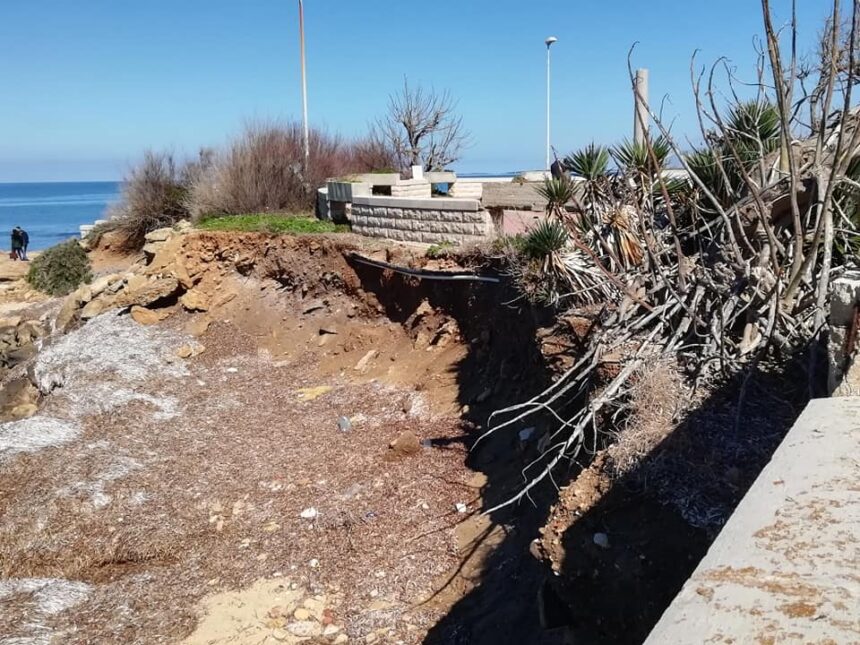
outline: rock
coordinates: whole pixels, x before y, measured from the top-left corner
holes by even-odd
[[[18,420],[31,417],[38,412],[38,406],[32,403],[25,403],[14,407],[9,414],[13,420]]]
[[[307,621],[311,615],[309,611],[305,607],[301,607],[296,609],[293,613],[294,618],[300,621]]]
[[[37,339],[47,335],[47,331],[42,324],[34,320],[29,320],[18,325],[16,332],[18,345],[22,345],[31,343]]]
[[[300,638],[309,638],[321,635],[322,631],[322,627],[318,622],[305,620],[291,623],[286,626],[286,629],[293,635]]]
[[[204,312],[209,310],[210,306],[210,299],[208,296],[198,289],[191,289],[184,294],[180,299],[180,302],[185,309],[189,311],[195,311]]]
[[[329,637],[333,636],[337,634],[341,631],[340,627],[332,624],[325,627],[322,633],[323,637]]]
[[[211,318],[205,317],[196,317],[186,325],[186,331],[193,336],[198,337],[206,333],[212,322]]]
[[[7,367],[13,367],[21,364],[32,358],[37,352],[36,347],[32,344],[28,344],[9,351],[5,353],[5,362]]]
[[[186,359],[199,355],[205,351],[205,346],[198,344],[186,344],[179,347],[175,352],[178,357]]]
[[[533,427],[529,427],[523,429],[519,431],[518,435],[520,443],[526,443],[531,439],[537,429]]]
[[[87,302],[80,311],[79,314],[80,319],[84,320],[88,320],[95,317],[114,306],[114,299],[103,297]]]
[[[323,601],[313,598],[306,598],[303,603],[303,608],[310,613],[310,615],[315,621],[323,622],[323,616],[325,608],[325,605]]]
[[[340,416],[337,421],[338,429],[342,432],[349,432],[352,428],[352,424],[349,418],[344,416]]]
[[[149,325],[156,324],[170,315],[169,311],[165,309],[157,310],[153,310],[136,305],[131,308],[130,314],[133,320],[142,325]]]
[[[593,540],[594,544],[601,548],[606,549],[610,549],[610,543],[607,533],[598,532],[593,535]]]
[[[281,641],[285,641],[290,639],[290,634],[282,629],[276,629],[272,631],[271,636],[276,640]]]
[[[463,514],[467,513],[468,511],[468,506],[464,503],[459,502],[455,504],[455,508],[458,513]]]
[[[83,303],[80,297],[80,289],[67,296],[55,320],[54,325],[56,330],[65,331],[74,323],[77,318],[79,310]]]
[[[488,479],[484,473],[480,472],[477,472],[469,478],[466,482],[466,486],[471,488],[480,489],[484,487],[487,483]]]
[[[403,455],[408,455],[420,452],[421,444],[417,436],[410,431],[404,431],[393,441],[388,446],[397,453]]]
[[[311,568],[318,568],[320,563],[318,559],[314,558],[313,558],[308,563]]]
[[[333,640],[334,645],[343,645],[344,643],[348,643],[349,639],[347,635],[342,633],[336,637],[334,641]]]
[[[365,639],[365,643],[369,645],[377,642],[378,640],[378,636],[377,634],[372,632],[372,633],[366,635]]]
[[[314,519],[318,516],[318,512],[314,507],[310,507],[305,509],[300,513],[300,517],[304,519]]]
[[[22,320],[20,316],[10,316],[12,317],[4,318],[0,319],[0,328],[17,328],[21,324]]]
[[[333,326],[329,325],[330,326],[321,326],[319,329],[319,335],[323,335],[327,334],[334,335],[338,334],[337,328]]]
[[[314,300],[305,305],[302,310],[302,314],[307,314],[325,307],[325,304],[320,300]]]
[[[167,227],[163,228],[157,229],[146,234],[144,238],[146,242],[165,242],[176,234],[172,227]]]
[[[359,361],[354,367],[355,371],[363,373],[367,371],[370,361],[374,359],[378,354],[378,350],[374,349],[367,352]]]
[[[97,297],[103,293],[113,283],[121,279],[118,274],[110,274],[108,275],[102,276],[93,281],[89,286],[91,297]]]
[[[174,224],[173,229],[180,234],[188,232],[194,229],[192,225],[188,220],[182,219]]]
[[[173,276],[149,279],[139,275],[134,275],[128,282],[122,291],[117,294],[113,306],[126,307],[133,305],[146,306],[175,294],[179,288],[178,280]]]

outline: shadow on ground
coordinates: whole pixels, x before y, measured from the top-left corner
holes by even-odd
[[[799,363],[794,363],[779,373],[762,373],[752,379],[737,435],[733,430],[739,381],[728,382],[683,419],[671,435],[631,471],[623,474],[597,504],[570,520],[556,537],[556,549],[563,557],[555,574],[533,554],[559,494],[552,486],[544,486],[527,502],[492,514],[497,537],[484,551],[477,578],[464,585],[459,571],[446,582],[461,592],[447,598],[458,598],[424,640],[430,645],[641,643],[701,559],[727,517],[759,473],[807,401],[807,379]],[[503,306],[514,295],[503,285],[419,280],[357,264],[355,268],[365,290],[375,295],[392,321],[406,324],[424,300],[456,320],[469,352],[457,367],[461,405],[470,406],[465,416],[472,429],[449,440],[471,444],[494,409],[522,401],[543,390],[551,381],[550,370],[540,349],[539,329],[552,321],[533,308]],[[489,508],[515,493],[523,483],[521,470],[535,455],[519,444],[516,426],[470,453],[468,465],[487,476],[482,492],[484,508]],[[562,487],[588,466],[589,456],[557,473],[555,482]],[[594,543],[595,532],[609,536],[608,549]],[[489,533],[477,536],[473,551],[479,551]],[[529,427],[547,422],[530,419]]]

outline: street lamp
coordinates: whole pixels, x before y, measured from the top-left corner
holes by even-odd
[[[301,71],[302,83],[303,119],[304,166],[306,171],[309,164],[309,131],[308,118],[307,95],[305,52],[304,23],[303,0],[298,0],[299,18],[300,44]]]
[[[551,134],[550,90],[551,83],[550,66],[550,48],[553,43],[557,42],[558,38],[551,36],[545,39],[545,43],[547,51],[546,70],[547,68],[546,91],[546,170],[550,169]]]

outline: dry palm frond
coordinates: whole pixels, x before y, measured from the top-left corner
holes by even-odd
[[[634,232],[637,215],[635,209],[627,205],[623,205],[606,212],[603,217],[600,234],[613,251],[615,256],[625,270],[637,265],[642,261],[644,253],[638,238]]]

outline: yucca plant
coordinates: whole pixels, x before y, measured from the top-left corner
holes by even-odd
[[[563,163],[566,169],[581,179],[573,185],[575,193],[582,201],[583,206],[594,222],[595,213],[606,203],[610,196],[610,182],[609,169],[610,157],[609,150],[605,147],[592,143],[564,158]]]
[[[660,136],[650,143],[657,163],[657,169],[653,167],[647,144],[643,142],[636,142],[626,139],[611,148],[611,155],[621,171],[638,175],[651,177],[655,175],[657,170],[661,170],[665,167],[672,150],[670,143],[665,137]]]
[[[540,303],[554,306],[563,298],[581,304],[591,304],[611,296],[614,290],[588,255],[570,244],[570,238],[562,223],[552,219],[546,219],[535,226],[525,238],[523,248],[526,264],[520,267],[516,275],[518,283],[529,298]]]

